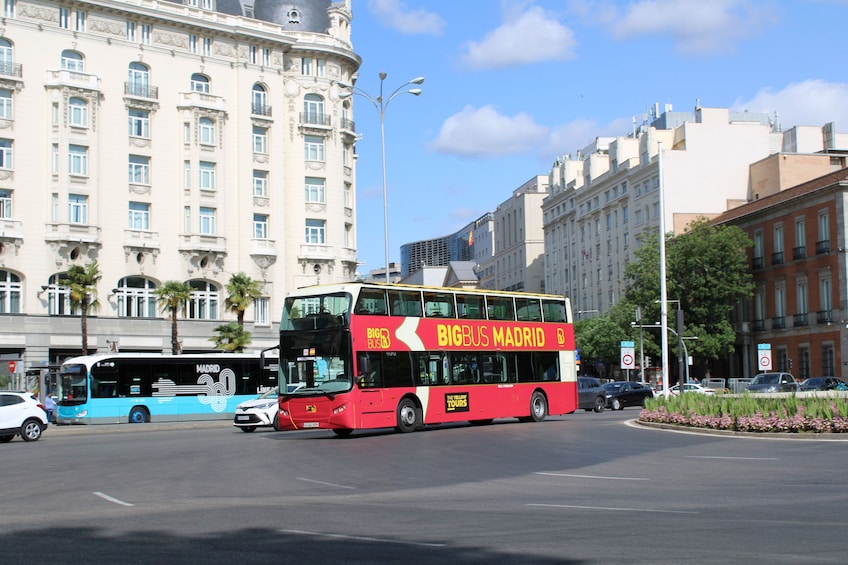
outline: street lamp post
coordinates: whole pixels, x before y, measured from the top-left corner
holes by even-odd
[[[379,72],[380,84],[378,97],[372,96],[357,86],[352,87],[353,92],[369,100],[378,112],[380,124],[381,146],[382,180],[384,223],[384,230],[386,273],[386,283],[390,282],[389,241],[387,194],[386,149],[384,124],[385,120],[385,112],[392,99],[401,94],[408,93],[418,97],[423,91],[418,88],[406,88],[409,86],[422,84],[426,80],[422,77],[414,78],[394,90],[389,96],[384,98],[383,91],[384,82],[387,76],[387,72]]]

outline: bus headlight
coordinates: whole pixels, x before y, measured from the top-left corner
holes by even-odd
[[[334,409],[333,412],[334,415],[337,415],[341,413],[347,409],[347,404],[344,404]]]

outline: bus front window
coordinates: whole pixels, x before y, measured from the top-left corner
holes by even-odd
[[[86,371],[86,366],[78,363],[73,365],[66,365],[62,367],[58,380],[58,392],[60,404],[76,404],[85,402],[87,400]]]

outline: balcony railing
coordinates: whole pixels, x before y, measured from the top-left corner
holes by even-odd
[[[762,270],[764,267],[764,261],[763,257],[753,257],[751,262],[751,266],[752,270]]]
[[[265,104],[251,103],[251,114],[256,115],[270,117],[272,116],[272,107]]]
[[[349,118],[341,117],[341,129],[349,131],[354,132],[356,131],[355,126],[355,122]]]
[[[786,321],[785,316],[780,316],[772,318],[772,329],[784,329],[786,325]]]
[[[833,319],[831,310],[823,310],[816,313],[816,320],[818,324],[825,324],[832,323]]]
[[[774,265],[780,265],[784,263],[784,252],[782,251],[778,251],[780,252],[776,252],[772,253],[771,264]]]
[[[144,83],[127,82],[125,84],[124,94],[126,95],[150,99],[158,99],[158,87],[148,85]]]
[[[800,246],[793,248],[793,260],[800,260],[806,258],[806,246]]]
[[[331,124],[331,116],[322,113],[308,112],[300,112],[300,123],[302,124],[329,127]]]
[[[816,242],[816,253],[817,255],[829,253],[830,251],[830,244],[829,240],[824,240]]]
[[[0,75],[11,76],[19,78],[23,77],[22,76],[22,66],[20,63],[16,63],[5,61],[0,63]]]
[[[795,327],[800,326],[808,326],[808,313],[799,313],[794,315],[793,324]]]
[[[753,320],[752,323],[752,331],[764,331],[765,329],[765,320],[760,319],[758,320]]]

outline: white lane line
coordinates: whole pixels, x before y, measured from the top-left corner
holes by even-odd
[[[780,459],[776,458],[769,458],[747,457],[723,456],[685,456],[685,458],[704,459],[710,459],[733,460],[743,460],[766,461],[776,461]]]
[[[279,530],[280,533],[284,533],[302,535],[359,541],[375,542],[427,547],[444,547],[448,544],[440,543],[434,543],[418,542],[361,536],[304,531],[300,530]]]
[[[123,501],[110,496],[98,491],[91,493],[110,502],[120,505],[133,508],[134,504]]]
[[[563,477],[592,479],[613,480],[649,481],[649,478],[629,477],[621,477],[599,476],[591,475],[569,474],[558,473],[542,472],[536,472],[535,474],[539,475]]]
[[[657,513],[684,514],[700,514],[700,512],[692,511],[663,510],[659,509],[633,508],[610,507],[590,506],[567,505],[547,504],[535,504],[531,503],[527,506],[541,507],[579,509],[588,510],[611,511],[636,512]]]
[[[338,484],[327,482],[315,480],[307,478],[298,477],[297,480],[314,483],[318,484],[340,488],[349,489],[356,489],[356,487]]]

